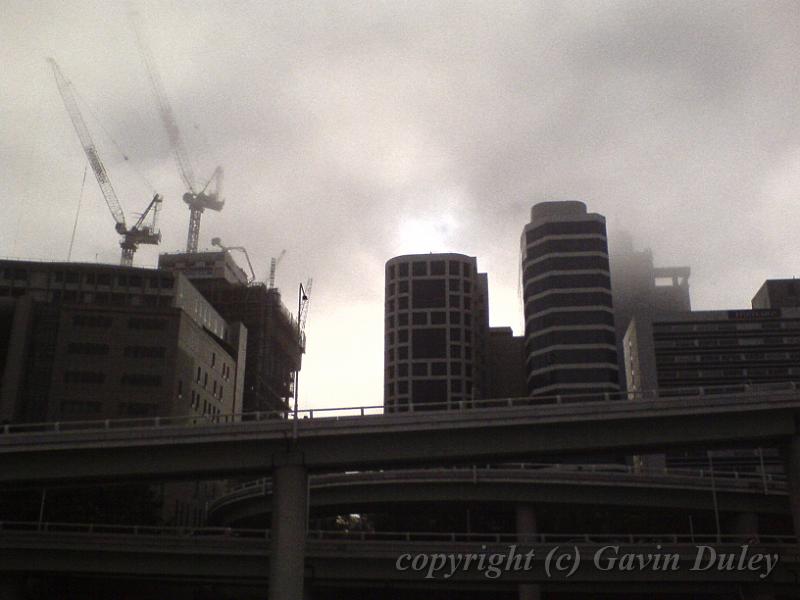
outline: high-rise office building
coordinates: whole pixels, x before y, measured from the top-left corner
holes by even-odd
[[[541,202],[531,208],[531,222],[525,226],[521,239],[524,294],[527,392],[533,396],[615,392],[619,390],[617,356],[605,219],[602,215],[587,212],[585,203],[576,201]]]
[[[387,412],[433,408],[457,408],[485,396],[486,374],[485,346],[488,329],[488,286],[486,274],[478,273],[476,258],[454,253],[397,256],[387,262],[385,276],[386,289],[385,312],[385,378],[384,405]]]

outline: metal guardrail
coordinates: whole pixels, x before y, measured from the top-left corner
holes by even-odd
[[[385,532],[346,530],[309,530],[306,539],[313,540],[391,542],[493,543],[564,544],[604,544],[608,543],[645,544],[666,543],[670,544],[727,543],[739,545],[744,539],[750,544],[786,545],[797,545],[797,538],[793,535],[722,534],[624,533],[541,533],[531,534],[509,533],[421,532]],[[216,539],[247,539],[270,540],[270,529],[210,527],[171,527],[105,524],[0,521],[0,540],[3,533],[12,532],[46,535],[71,534],[85,536],[95,536],[99,535],[142,538],[189,538],[212,537]]]
[[[787,399],[782,393],[800,401],[797,384],[791,382],[784,384],[769,384],[749,386],[722,386],[718,388],[690,388],[617,393],[594,393],[533,397],[506,398],[465,401],[457,405],[449,403],[434,403],[408,407],[408,410],[386,413],[383,405],[315,408],[299,410],[296,418],[314,420],[372,416],[397,417],[416,413],[469,412],[522,408],[546,408],[568,405],[578,413],[580,408],[596,414],[599,407],[611,403],[626,402],[626,409],[634,411],[647,411],[655,401],[680,403],[688,398],[713,398],[735,404],[746,404],[750,402],[767,402]],[[282,409],[274,411],[263,411],[213,415],[194,415],[121,419],[4,424],[0,428],[1,434],[34,433],[51,433],[119,429],[133,429],[167,427],[220,426],[272,420],[278,422],[290,421],[294,414],[291,410]]]

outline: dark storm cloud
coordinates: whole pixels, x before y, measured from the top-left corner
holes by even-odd
[[[309,383],[348,326],[363,327],[369,341],[352,349],[352,361],[367,360],[375,369],[361,385],[380,398],[382,263],[399,252],[453,250],[477,255],[492,284],[494,323],[517,322],[518,237],[532,202],[576,197],[607,216],[610,231],[633,230],[636,246],[652,246],[657,264],[691,264],[694,305],[707,308],[745,305],[764,277],[793,275],[798,267],[790,248],[799,224],[797,202],[800,179],[799,8],[796,2],[316,2],[152,2],[138,4],[146,32],[200,176],[207,176],[217,164],[225,165],[227,204],[223,213],[205,215],[201,243],[218,234],[228,243],[247,246],[262,277],[272,256],[287,248],[278,279],[286,290],[313,273],[316,293],[310,320]],[[187,217],[177,176],[127,20],[125,3],[9,3],[2,24],[4,64],[2,139],[4,197],[17,199],[0,226],[1,251],[33,256],[61,256],[67,243],[84,162],[42,57],[54,54],[96,107],[113,134],[129,151],[133,170],[102,145],[125,197],[147,198],[138,170],[168,197],[162,226],[167,250],[184,244]],[[81,224],[83,259],[114,260],[116,240],[96,191],[89,218]],[[141,251],[143,265],[155,260],[154,249]],[[24,238],[13,233],[17,222],[24,228]]]

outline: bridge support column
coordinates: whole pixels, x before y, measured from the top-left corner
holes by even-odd
[[[533,506],[528,504],[521,504],[516,506],[516,531],[521,537],[521,543],[528,543],[523,536],[527,536],[538,533],[538,527],[535,510]],[[518,587],[518,596],[519,600],[541,600],[541,586],[537,584],[520,584]]]
[[[790,507],[795,535],[800,542],[800,435],[794,435],[787,446],[783,448],[784,456],[784,462],[788,486]]]
[[[292,457],[285,464],[277,465],[273,470],[273,500],[270,551],[268,600],[297,600],[303,598],[305,556],[308,482],[307,471],[299,457]]]

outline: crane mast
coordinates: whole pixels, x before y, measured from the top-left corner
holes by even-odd
[[[270,266],[268,280],[268,289],[273,289],[275,286],[276,273],[277,267],[286,252],[285,248],[281,252],[278,257],[272,257],[270,260]]]
[[[122,236],[121,245],[121,265],[132,266],[134,254],[140,244],[158,244],[162,238],[157,229],[157,215],[163,198],[159,194],[155,194],[152,200],[135,225],[129,229],[126,224],[124,212],[80,110],[72,84],[64,75],[54,58],[47,58],[53,70],[58,89],[80,141],[88,161],[94,173],[106,203],[115,221],[115,230]]]
[[[187,252],[196,254],[198,247],[201,216],[205,209],[221,211],[225,201],[219,199],[222,193],[222,168],[218,166],[202,189],[197,189],[196,181],[187,150],[171,106],[168,99],[151,50],[145,39],[137,13],[131,13],[131,22],[147,73],[162,122],[166,131],[172,151],[176,161],[181,179],[188,190],[183,196],[183,200],[190,208],[190,215],[187,239]]]

